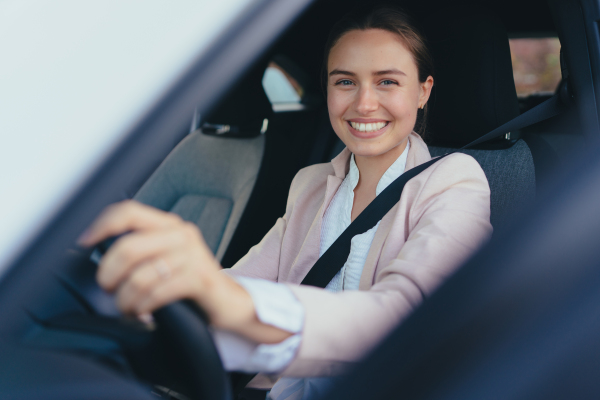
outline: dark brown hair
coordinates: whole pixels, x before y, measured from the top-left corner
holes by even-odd
[[[358,30],[381,29],[398,35],[403,43],[412,55],[417,67],[419,82],[424,83],[429,76],[434,76],[434,64],[424,36],[415,25],[410,17],[402,10],[390,7],[378,7],[367,13],[354,12],[345,16],[333,26],[326,42],[322,71],[323,87],[326,92],[328,78],[327,73],[327,65],[330,51],[343,35],[351,31]],[[427,104],[425,104],[422,113],[419,111],[415,128],[416,132],[424,137],[427,117]]]

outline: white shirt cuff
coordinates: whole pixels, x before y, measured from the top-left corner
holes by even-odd
[[[301,333],[304,322],[304,308],[291,291],[286,285],[260,279],[237,277],[236,280],[245,288],[252,298],[258,319],[262,322],[295,334],[279,343],[273,344],[258,344],[232,332],[217,329],[213,330],[213,337],[226,371],[233,371],[276,373],[288,366],[294,358],[301,343]]]

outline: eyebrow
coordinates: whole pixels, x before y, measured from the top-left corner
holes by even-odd
[[[372,73],[373,76],[377,76],[394,74],[397,75],[402,75],[407,76],[405,75],[407,74],[400,70],[394,68],[392,69],[377,71]],[[329,74],[329,76],[338,75],[356,76],[356,74],[352,72],[343,70],[333,69]]]
[[[374,72],[373,74],[374,76],[387,75],[393,74],[398,75],[402,75],[406,76],[406,72],[405,74],[403,71],[393,68],[395,69],[391,69],[380,71]]]
[[[352,72],[342,70],[334,69],[329,74],[329,76],[338,75],[342,75],[355,76],[356,74]]]

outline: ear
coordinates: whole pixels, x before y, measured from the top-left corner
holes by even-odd
[[[420,83],[419,107],[419,108],[423,108],[427,102],[430,96],[433,85],[433,77],[429,75],[425,82]]]

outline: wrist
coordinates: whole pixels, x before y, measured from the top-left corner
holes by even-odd
[[[258,317],[252,297],[242,285],[226,274],[219,273],[211,283],[210,289],[206,290],[202,305],[209,317],[211,323],[215,328],[230,331],[258,343],[274,344],[282,341],[293,335],[292,333],[260,321]]]
[[[255,311],[254,305],[251,297],[247,291],[237,282],[232,278],[222,272],[218,272],[211,275],[210,279],[205,280],[204,289],[199,292],[196,300],[201,307],[206,311],[212,325],[217,328],[231,331],[242,335],[246,327],[254,322],[258,322]]]

